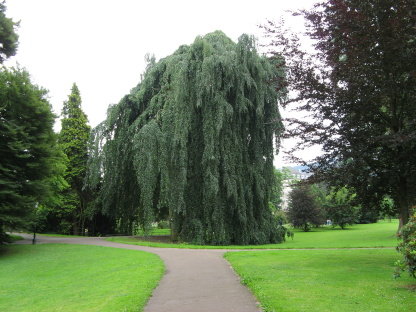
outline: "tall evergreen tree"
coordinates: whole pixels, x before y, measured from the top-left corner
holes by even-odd
[[[0,72],[0,237],[6,227],[25,227],[33,215],[36,206],[48,199],[50,179],[59,171],[56,165],[61,156],[56,143],[56,136],[53,129],[55,118],[50,105],[46,98],[47,91],[31,83],[28,71],[20,69],[8,69],[2,68]]]
[[[87,117],[81,107],[81,98],[80,91],[74,82],[68,100],[64,102],[62,113],[62,118],[61,122],[62,126],[59,136],[59,142],[61,147],[67,158],[67,169],[65,175],[65,179],[69,185],[68,189],[64,191],[65,202],[62,208],[61,215],[66,224],[71,224],[73,233],[78,234],[81,230],[83,233],[86,214],[88,193],[83,190],[84,181],[86,172],[86,167],[88,156],[88,143],[90,132],[90,128]]]
[[[276,91],[269,81],[282,74],[265,58],[257,55],[254,38],[246,35],[241,36],[236,44],[221,32],[217,31],[202,37],[198,37],[191,46],[181,46],[174,54],[157,62],[151,60],[140,84],[117,105],[110,108],[106,122],[97,129],[96,146],[102,146],[100,155],[91,163],[91,173],[102,173],[102,185],[101,194],[104,211],[118,219],[124,230],[130,229],[132,222],[136,220],[145,228],[149,226],[156,212],[162,209],[168,209],[174,235],[185,241],[203,244],[257,244],[282,241],[267,205],[274,178],[273,166],[274,150],[274,138],[279,136],[282,125],[277,121],[279,114],[277,103],[284,90]]]

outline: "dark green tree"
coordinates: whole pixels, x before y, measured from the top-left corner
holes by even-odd
[[[289,195],[288,219],[294,228],[298,228],[303,229],[304,232],[309,231],[311,227],[318,227],[326,222],[325,221],[323,208],[319,204],[319,197],[310,185],[304,184],[299,185],[295,186]]]
[[[59,213],[62,219],[62,225],[66,225],[66,230],[69,230],[70,225],[74,234],[84,233],[84,227],[88,205],[88,198],[89,193],[83,189],[86,172],[86,168],[88,157],[88,142],[90,134],[90,128],[87,117],[81,107],[81,100],[80,91],[74,82],[68,100],[64,102],[61,121],[62,127],[59,136],[59,143],[67,158],[65,179],[70,187],[64,191],[64,203]]]
[[[0,72],[0,199],[0,233],[4,233],[5,227],[12,228],[26,227],[33,218],[37,206],[50,199],[50,179],[61,171],[56,164],[61,161],[62,155],[56,144],[57,138],[53,130],[55,118],[50,105],[46,98],[47,91],[31,83],[29,74],[26,70],[18,69],[10,69],[2,68]]]
[[[331,220],[333,226],[339,225],[343,230],[347,225],[354,225],[357,221],[357,216],[359,208],[354,206],[354,201],[356,194],[352,192],[345,187],[337,188],[332,188],[329,193],[326,197],[325,208],[327,217]]]
[[[307,35],[314,40],[316,53],[305,53],[299,46],[299,41],[293,40],[274,22],[264,27],[272,39],[271,46],[278,60],[283,60],[287,70],[286,81],[277,80],[278,87],[287,86],[295,96],[286,103],[298,103],[297,109],[308,112],[313,120],[292,119],[287,122],[288,136],[300,137],[299,149],[316,144],[322,145],[323,155],[312,161],[315,180],[323,180],[335,186],[345,185],[354,189],[363,208],[378,207],[387,195],[393,200],[397,212],[406,224],[416,199],[416,164],[414,157],[416,150],[416,39],[416,0],[329,0],[316,5],[313,9],[297,12],[306,19],[308,27]]]
[[[201,244],[257,244],[277,242],[283,239],[277,228],[268,205],[273,178],[274,138],[279,136],[282,128],[277,103],[284,90],[276,91],[269,81],[283,74],[264,57],[258,56],[253,38],[246,35],[241,36],[236,44],[221,32],[217,31],[195,40],[191,46],[182,46],[173,54],[157,62],[152,59],[140,83],[116,105],[109,109],[107,120],[95,131],[95,158],[90,161],[89,181],[101,181],[101,200],[104,212],[114,216],[122,231],[131,231],[134,221],[147,230],[156,215],[163,209],[169,214],[174,238]]]
[[[0,3],[0,62],[1,64],[10,57],[15,55],[17,51],[18,43],[18,36],[14,29],[19,26],[19,22],[14,22],[11,18],[7,18],[5,14],[6,10],[5,1]]]

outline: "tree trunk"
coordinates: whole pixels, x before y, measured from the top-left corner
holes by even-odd
[[[177,233],[176,229],[174,225],[173,218],[173,212],[171,208],[169,208],[169,221],[171,232],[171,240],[172,242],[177,240]]]
[[[401,177],[398,184],[398,192],[397,205],[399,216],[399,226],[398,230],[399,232],[404,224],[405,226],[408,222],[410,217],[411,208],[412,206],[410,203],[408,196],[407,182],[406,178],[402,177]]]

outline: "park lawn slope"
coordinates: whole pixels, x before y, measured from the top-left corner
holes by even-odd
[[[309,232],[304,232],[297,229],[291,229],[294,234],[294,239],[286,238],[286,242],[279,244],[256,245],[242,246],[214,246],[183,244],[166,243],[151,241],[142,238],[126,237],[111,237],[106,239],[107,241],[137,245],[164,248],[210,249],[293,249],[316,248],[380,248],[389,247],[394,248],[398,243],[396,235],[398,227],[398,219],[393,220],[382,220],[377,223],[371,224],[357,224],[344,229],[329,227],[327,226],[313,229]]]
[[[284,311],[289,312],[309,311],[307,312],[342,311],[366,312],[371,311],[416,311],[416,281],[405,274],[399,279],[393,279],[394,262],[401,257],[394,249],[338,249],[328,250],[306,249],[304,250],[243,251],[226,253],[225,257],[240,276],[243,284],[247,285],[260,302],[265,311],[270,312]]]
[[[2,288],[0,292],[0,311],[93,311],[142,311],[151,294],[164,274],[164,266],[162,261],[158,256],[146,252],[95,246],[56,244],[39,244],[37,245],[22,245],[0,246],[0,272]]]

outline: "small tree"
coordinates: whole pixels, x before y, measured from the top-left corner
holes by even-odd
[[[352,202],[356,195],[352,193],[345,187],[342,187],[338,189],[332,188],[330,192],[326,198],[326,210],[328,218],[331,219],[333,226],[339,225],[343,230],[347,225],[352,225],[356,223],[357,213],[357,209],[353,206]]]
[[[317,227],[324,223],[324,218],[323,211],[320,207],[318,203],[318,198],[316,194],[310,185],[299,185],[292,190],[289,195],[289,199],[288,220],[292,223],[293,227],[303,229],[305,232],[310,230],[310,227]]]
[[[403,254],[403,259],[396,262],[395,278],[400,277],[400,272],[408,270],[410,277],[416,278],[416,207],[413,207],[413,213],[410,218],[407,224],[403,226],[399,233],[397,234],[398,238],[403,240],[396,248],[397,251]]]

